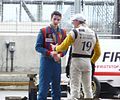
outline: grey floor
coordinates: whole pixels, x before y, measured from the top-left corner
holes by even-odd
[[[28,97],[28,91],[13,91],[7,90],[9,91],[5,90],[0,90],[0,100],[5,100],[5,97],[11,96],[20,97],[24,97],[24,96]],[[120,100],[120,99],[99,99],[102,100]],[[65,98],[61,98],[61,100],[68,100],[68,99],[64,97]],[[48,100],[51,100],[50,96],[49,98],[48,96]]]

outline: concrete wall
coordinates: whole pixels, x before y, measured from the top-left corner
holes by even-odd
[[[0,69],[1,71],[5,71],[6,65],[6,44],[5,46],[6,41],[15,41],[15,45],[14,60],[13,67],[14,65],[14,71],[19,71],[23,72],[36,71],[34,72],[38,71],[39,63],[39,54],[35,51],[34,47],[35,48],[36,35],[22,34],[11,34],[7,35],[9,34],[5,35],[7,34],[3,35],[4,34],[0,35]],[[9,53],[8,57],[8,61],[9,71],[11,66],[10,52]]]
[[[22,34],[0,34],[0,71],[5,71],[6,67],[6,44],[5,46],[6,41],[15,41],[15,45],[14,60],[13,64],[14,68],[14,71],[17,72],[24,72],[22,73],[29,72],[33,72],[38,73],[39,69],[39,55],[35,50],[35,46],[36,38],[37,34],[26,34],[20,33]],[[11,64],[10,53],[9,51],[8,60],[8,65],[9,69],[8,69],[10,72]],[[65,56],[62,61],[62,66],[65,66]]]

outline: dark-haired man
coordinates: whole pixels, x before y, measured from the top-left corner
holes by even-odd
[[[40,31],[37,37],[36,45],[35,48],[37,52],[41,53],[40,65],[39,78],[39,89],[38,100],[47,100],[47,95],[50,83],[51,83],[51,87],[52,91],[51,92],[52,100],[60,100],[61,94],[60,79],[61,81],[61,60],[59,59],[65,55],[66,51],[64,52],[58,52],[52,51],[52,50],[50,46],[51,43],[55,45],[58,44],[59,44],[64,40],[66,36],[66,32],[65,30],[60,28],[59,25],[60,22],[62,17],[61,13],[57,11],[54,11],[51,15],[51,24],[48,26],[44,28],[40,29]]]

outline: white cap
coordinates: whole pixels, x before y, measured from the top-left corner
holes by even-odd
[[[74,20],[76,20],[84,22],[86,21],[86,19],[83,14],[79,13],[77,14],[76,14],[71,18],[72,22]]]

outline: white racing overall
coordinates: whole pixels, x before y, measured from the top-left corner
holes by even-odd
[[[71,100],[75,100],[75,98],[80,98],[80,92],[81,84],[79,83],[82,83],[83,90],[84,94],[84,98],[93,98],[91,83],[92,68],[91,65],[91,55],[95,45],[96,41],[96,36],[94,32],[95,31],[93,31],[89,28],[88,27],[80,26],[80,27],[75,29],[77,32],[77,38],[75,39],[75,32],[73,30],[70,32],[71,36],[76,40],[75,41],[72,45],[72,57],[70,71],[70,79],[71,95]]]

